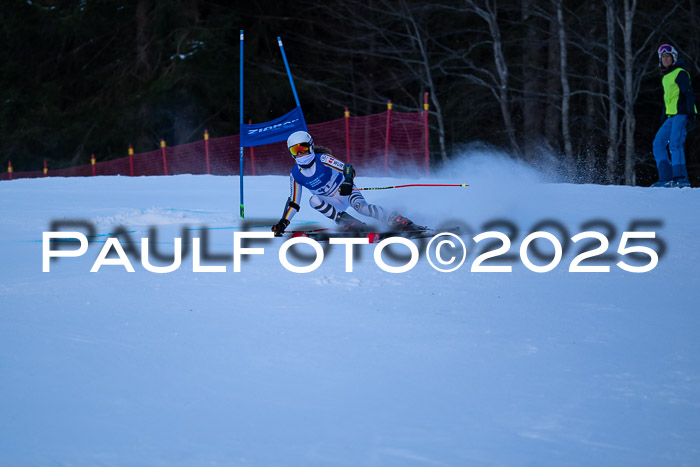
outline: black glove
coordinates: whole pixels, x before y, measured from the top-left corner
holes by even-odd
[[[355,176],[355,171],[351,164],[345,164],[343,172],[344,178],[344,182],[340,184],[339,191],[340,196],[347,196],[352,193],[354,176]]]
[[[344,182],[340,184],[339,189],[339,194],[342,196],[347,196],[351,194],[352,193],[353,185],[350,181],[350,183],[346,182]]]
[[[273,225],[271,229],[275,234],[275,236],[280,236],[284,234],[286,228],[289,226],[290,222],[289,220],[282,218],[277,224]]]
[[[686,128],[687,132],[691,132],[696,126],[696,121],[694,116],[688,116],[687,120],[686,121]]]

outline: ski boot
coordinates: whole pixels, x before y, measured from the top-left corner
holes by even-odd
[[[688,179],[689,178],[687,178],[683,177],[674,179],[675,185],[676,186],[680,188],[692,187],[691,186],[691,185]]]
[[[659,181],[650,186],[653,187],[667,187],[665,188],[674,187],[678,187],[677,183],[673,180],[668,180],[670,181]]]
[[[390,217],[390,224],[392,228],[398,231],[421,231],[427,229],[427,227],[418,225],[413,222],[409,219],[397,213],[393,213]]]
[[[355,232],[364,230],[367,226],[366,224],[355,218],[345,212],[341,212],[337,214],[335,221],[338,226],[343,230],[349,232]]]

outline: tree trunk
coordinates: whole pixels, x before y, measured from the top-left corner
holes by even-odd
[[[599,183],[601,179],[599,172],[596,170],[597,166],[596,161],[598,145],[598,138],[586,137],[581,138],[579,133],[580,140],[583,140],[583,144],[578,146],[581,148],[580,153],[585,154],[585,165],[584,163],[586,177],[581,181],[589,183]],[[595,92],[600,89],[600,85],[593,80],[588,80],[585,104],[585,113],[586,117],[585,130],[585,135],[592,135],[596,134],[594,122],[596,118],[596,100],[594,96]],[[595,60],[588,58],[588,76],[595,76],[596,72]]]
[[[564,145],[564,152],[567,168],[570,174],[576,174],[576,169],[573,158],[573,152],[570,131],[570,121],[569,117],[570,107],[570,90],[568,78],[567,59],[567,50],[566,33],[563,21],[563,15],[562,0],[554,0],[557,14],[558,32],[560,55],[560,76],[562,92],[561,103],[562,134]]]
[[[492,39],[493,55],[498,77],[498,98],[505,129],[507,135],[512,149],[517,157],[522,157],[522,152],[516,138],[515,132],[512,121],[508,91],[509,81],[509,73],[507,63],[503,50],[503,44],[499,25],[498,25],[496,5],[494,0],[492,4],[487,1],[484,8],[477,6],[473,0],[466,1],[476,12],[479,16],[487,22]]]
[[[445,140],[445,127],[442,108],[438,97],[438,93],[433,78],[431,67],[430,57],[426,49],[426,44],[421,30],[414,17],[413,13],[409,8],[405,1],[402,3],[404,10],[410,21],[412,29],[412,35],[419,50],[423,67],[425,72],[425,80],[430,92],[431,101],[435,109],[438,123],[438,139],[439,143],[441,160],[444,165],[448,162]]]
[[[542,28],[542,22],[540,17],[531,15],[530,10],[531,0],[523,0],[521,6],[521,19],[526,31],[522,57],[523,89],[522,106],[523,134],[526,147],[524,149],[526,153],[534,152],[542,141],[543,131],[542,105],[537,95],[541,91],[542,81],[539,75],[544,67],[543,53],[544,49],[541,45],[543,39],[539,32]]]
[[[624,0],[624,19],[623,23],[624,51],[624,68],[625,75],[624,90],[625,102],[624,106],[625,118],[625,184],[630,185],[635,185],[635,166],[634,162],[635,152],[635,143],[634,138],[636,123],[634,112],[634,94],[633,83],[634,59],[632,49],[632,34],[634,17],[637,4],[637,0]]]
[[[546,88],[551,97],[559,90],[560,82],[557,75],[552,70],[558,70],[558,42],[556,39],[556,22],[550,19],[547,64],[547,75]],[[547,106],[545,112],[545,128],[547,139],[553,148],[560,149],[561,114],[553,98],[548,96],[547,101]]]
[[[616,17],[615,4],[615,0],[606,0],[605,4],[606,8],[607,50],[607,66],[608,110],[607,134],[608,140],[606,163],[606,179],[608,183],[614,183],[617,177],[616,176],[618,160],[618,112],[616,90],[617,61],[615,52],[616,48],[615,31],[615,21]]]

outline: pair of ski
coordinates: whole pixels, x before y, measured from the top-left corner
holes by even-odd
[[[379,232],[367,230],[359,229],[347,231],[334,231],[327,228],[323,228],[310,230],[303,230],[289,231],[285,233],[291,234],[292,238],[301,237],[308,237],[320,242],[328,241],[331,236],[343,237],[358,237],[356,238],[366,237],[370,243],[378,243],[386,238],[395,237],[401,237],[415,239],[432,237],[440,233],[448,232],[453,233],[459,233],[459,227],[438,229],[433,229],[426,226],[417,226],[417,228],[406,230],[400,230]]]

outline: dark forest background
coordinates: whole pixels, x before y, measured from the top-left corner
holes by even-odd
[[[125,156],[130,143],[137,153],[156,149],[163,137],[170,146],[201,139],[205,127],[214,138],[239,133],[239,30],[245,30],[245,119],[260,123],[282,115],[295,106],[276,39],[281,35],[308,124],[341,118],[346,106],[354,116],[383,112],[389,99],[398,111],[422,111],[423,93],[430,92],[431,158],[436,167],[450,161],[471,143],[487,144],[529,162],[556,164],[571,180],[604,183],[650,184],[656,177],[650,143],[660,123],[662,94],[656,49],[662,43],[672,43],[684,58],[697,92],[700,75],[700,19],[697,1],[567,0],[451,0],[443,1],[381,0],[269,1],[230,2],[209,0],[57,1],[6,1],[0,13],[2,71],[0,77],[0,164],[11,160],[15,170],[40,170],[45,158],[52,169],[88,163],[93,152],[98,161]],[[689,159],[693,158],[697,131],[689,136]]]

